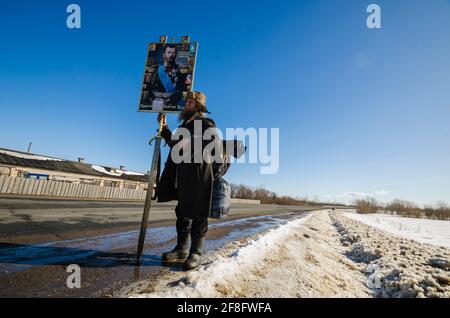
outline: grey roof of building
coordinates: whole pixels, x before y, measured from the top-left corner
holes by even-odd
[[[134,181],[144,182],[148,181],[148,175],[135,175],[123,174],[120,176],[115,176],[103,173],[92,168],[92,164],[84,163],[56,158],[48,156],[29,153],[13,150],[2,148],[0,150],[19,154],[19,156],[11,155],[0,151],[0,164],[5,164],[24,167],[28,167],[37,169],[41,169],[78,174],[119,179]],[[54,160],[45,160],[24,158],[20,157],[20,154],[45,157],[56,159]],[[109,171],[113,170],[116,168],[98,165]]]

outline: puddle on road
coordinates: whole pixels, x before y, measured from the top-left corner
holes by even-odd
[[[35,266],[48,265],[66,265],[75,263],[83,267],[97,267],[102,268],[122,266],[136,266],[135,253],[138,239],[139,231],[131,231],[89,238],[84,238],[33,245],[12,245],[0,248],[0,274],[7,274],[25,270]],[[258,216],[214,223],[210,224],[206,242],[205,250],[212,250],[231,242],[264,231],[298,217],[302,217],[306,214],[286,213],[286,214]],[[175,243],[176,232],[174,226],[166,226],[147,229],[146,243],[140,266],[160,266],[161,259],[159,255],[163,252],[173,247]]]

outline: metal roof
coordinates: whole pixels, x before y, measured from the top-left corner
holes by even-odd
[[[123,174],[119,176],[115,176],[103,173],[92,168],[91,164],[61,159],[53,157],[29,153],[8,149],[0,148],[0,164],[5,164],[17,166],[26,167],[64,172],[101,177],[105,177],[132,181],[147,182],[148,180],[148,175],[135,175]],[[106,171],[111,171],[117,168],[102,166]],[[28,157],[37,157],[48,158],[46,159],[41,159],[25,158]]]

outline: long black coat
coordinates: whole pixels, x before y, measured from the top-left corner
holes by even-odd
[[[157,187],[157,192],[158,202],[166,202],[174,200],[178,200],[178,205],[177,212],[179,217],[186,217],[193,218],[208,217],[211,209],[213,182],[214,181],[212,164],[204,161],[201,163],[174,163],[169,152],[166,163]],[[171,140],[172,132],[166,127],[162,132],[162,136],[171,149],[179,142]],[[197,119],[202,121],[202,136],[206,129],[216,126],[212,119],[202,117]],[[180,127],[187,128],[193,137],[194,136],[194,121],[187,123],[185,122]],[[202,141],[203,148],[211,141]],[[193,138],[192,136],[191,143],[193,145]]]

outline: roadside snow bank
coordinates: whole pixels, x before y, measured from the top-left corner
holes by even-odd
[[[354,213],[331,213],[332,222],[339,234],[342,245],[347,247],[346,256],[360,266],[362,272],[366,274],[367,278],[366,284],[374,291],[374,297],[435,297],[450,298],[450,249],[426,244],[400,237],[378,229],[374,226],[370,226],[354,219]]]
[[[124,293],[129,297],[370,297],[370,291],[365,285],[365,276],[359,271],[357,266],[344,255],[345,248],[341,245],[336,229],[332,226],[328,211],[318,211],[306,217],[292,221],[246,242],[235,242],[207,256],[204,264],[198,270],[187,273],[183,272],[169,272],[155,282],[139,283]]]
[[[450,221],[411,218],[395,216],[383,214],[367,214],[345,213],[345,216],[362,222],[366,224],[402,237],[415,240],[424,243],[450,248]]]
[[[318,211],[313,213],[306,218],[295,220],[248,240],[237,241],[207,255],[202,266],[197,270],[189,273],[168,271],[152,280],[141,281],[118,292],[115,297],[290,297],[435,297],[450,298],[450,248],[425,244],[394,235],[354,219],[346,212]]]

